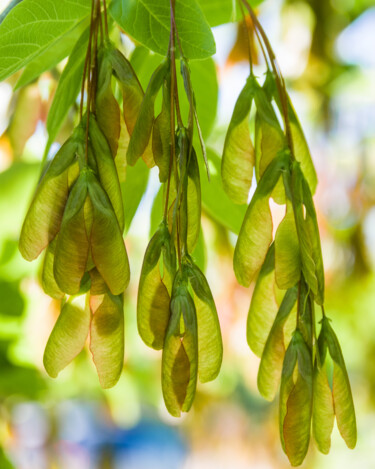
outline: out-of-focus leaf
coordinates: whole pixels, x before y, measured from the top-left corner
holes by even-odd
[[[93,209],[93,217],[91,233],[91,254],[96,267],[113,295],[118,295],[126,289],[130,278],[130,271],[127,253],[119,225],[108,198],[93,174],[88,173],[88,190]]]
[[[247,210],[241,228],[235,248],[233,264],[236,277],[239,283],[244,286],[248,287],[256,273],[263,263],[269,246],[272,240],[272,219],[269,204],[269,198],[274,188],[280,177],[282,171],[287,169],[289,157],[288,153],[284,152],[278,155],[269,165],[260,180],[256,190]]]
[[[171,315],[165,339],[162,358],[162,387],[164,400],[167,408],[170,414],[177,417],[183,412],[189,411],[195,396],[198,366],[198,356],[197,323],[195,307],[186,285],[175,280],[173,288],[171,303]]]
[[[197,316],[198,338],[198,368],[199,378],[202,383],[210,381],[216,378],[220,370],[222,361],[223,349],[221,333],[216,307],[209,285],[204,275],[198,267],[190,260],[187,269],[189,280],[194,293],[194,302]]]
[[[22,315],[24,310],[25,304],[24,300],[20,292],[19,286],[16,282],[11,282],[0,279],[0,295],[1,299],[0,308],[0,316],[9,316],[18,317]]]
[[[136,2],[132,0],[113,0],[110,8],[110,12],[115,21],[133,37],[137,41],[154,51],[162,55],[167,54],[170,34],[170,3],[166,1],[156,3],[150,0],[142,0],[142,2]],[[196,0],[191,0],[185,1],[177,0],[175,7],[175,19],[183,52],[186,57],[192,59],[203,59],[215,54],[215,42],[209,26]],[[190,39],[194,37],[194,42]]]
[[[198,0],[204,14],[211,27],[217,26],[226,23],[239,21],[242,17],[241,11],[237,3],[226,0]],[[264,0],[250,0],[249,3],[253,8],[259,5]]]
[[[154,105],[156,97],[163,84],[164,79],[169,69],[169,62],[166,60],[156,69],[151,78],[145,93],[133,131],[131,137],[127,153],[127,160],[129,165],[133,166],[139,157],[143,155],[150,139],[154,118]]]
[[[15,90],[28,84],[39,76],[44,72],[54,67],[66,57],[71,54],[73,49],[87,25],[87,21],[82,21],[75,27],[64,35],[54,44],[30,62],[25,68],[15,87]]]
[[[68,195],[68,169],[75,157],[79,142],[82,136],[78,127],[77,133],[67,140],[55,156],[38,186],[25,219],[21,232],[19,245],[20,251],[24,258],[30,261],[36,258],[40,253],[55,236],[59,229]]]
[[[257,85],[255,77],[251,75],[248,79],[237,100],[228,129],[224,145],[221,170],[224,189],[232,200],[239,204],[243,204],[247,203],[249,190],[251,186],[254,162],[254,149],[251,140],[250,135],[249,116],[255,88]]]
[[[122,372],[124,356],[124,323],[123,302],[122,295],[118,296],[113,296],[103,284],[104,293],[100,294],[96,294],[94,285],[93,293],[90,294],[90,306],[92,317],[90,328],[90,348],[98,374],[101,386],[105,389],[112,387],[116,384]]]
[[[45,350],[43,360],[44,366],[47,372],[50,376],[55,378],[62,369],[66,366],[80,353],[83,348],[89,331],[90,323],[90,312],[88,307],[81,309],[76,298],[70,298],[64,305],[48,340]]]
[[[280,395],[280,431],[282,444],[292,466],[297,466],[302,463],[306,455],[308,448],[310,436],[310,432],[312,408],[312,385],[313,375],[311,354],[298,329],[294,334],[285,356],[282,373]],[[297,370],[294,369],[297,361]]]
[[[277,285],[281,289],[287,289],[292,287],[299,281],[301,270],[301,264],[300,251],[294,216],[292,204],[287,199],[286,209],[286,213],[284,218],[277,229],[275,237],[275,277]]]
[[[87,195],[87,187],[86,172],[81,174],[71,190],[65,209],[60,231],[57,238],[55,250],[54,271],[54,276],[60,289],[66,293],[73,295],[78,293],[80,288],[82,278],[85,272],[89,249],[89,243],[85,217],[85,203]]]
[[[24,0],[11,10],[0,26],[0,35],[2,39],[0,50],[0,82],[27,64],[36,57],[60,40],[62,36],[72,29],[90,13],[90,3],[86,0],[71,0],[68,4],[46,0],[41,4],[34,0]]]
[[[298,288],[294,287],[287,291],[284,297],[264,347],[258,373],[258,388],[263,397],[269,400],[273,400],[276,394],[281,375],[283,359],[285,352],[284,327],[287,320],[297,300]]]
[[[80,90],[81,83],[83,75],[83,71],[85,55],[87,48],[89,33],[87,28],[78,40],[61,75],[47,119],[46,127],[49,135],[48,146],[53,142],[69,110],[74,103]]]
[[[158,350],[162,348],[170,316],[169,303],[170,305],[170,297],[167,289],[161,277],[159,264],[162,253],[163,244],[170,242],[168,230],[164,222],[159,228],[151,239],[145,253],[141,273],[138,292],[137,313],[137,321],[139,333],[142,339],[148,346]]]
[[[62,292],[57,283],[54,276],[53,267],[54,263],[56,242],[56,237],[47,247],[45,255],[43,264],[42,277],[42,285],[44,292],[53,298],[58,299],[62,299],[64,296],[64,292]]]
[[[121,189],[114,160],[112,156],[110,147],[106,138],[100,129],[94,117],[91,116],[89,127],[89,133],[98,170],[100,182],[108,197],[111,203],[119,224],[121,232],[124,230],[124,212]]]
[[[273,322],[278,310],[278,306],[275,295],[275,275],[274,271],[275,265],[275,255],[274,244],[271,244],[257,279],[252,297],[247,320],[247,341],[251,349],[257,356],[261,357],[263,352],[264,347]]]
[[[146,191],[149,175],[149,170],[145,164],[141,161],[138,161],[133,168],[132,166],[126,166],[126,175],[125,182],[121,183],[123,202],[125,217],[125,233],[129,230],[132,221],[136,213],[143,196]],[[158,224],[160,221],[159,217]]]

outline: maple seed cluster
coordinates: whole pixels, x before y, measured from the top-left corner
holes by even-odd
[[[184,56],[175,21],[174,4],[171,0],[170,40],[166,57],[153,74],[144,92],[130,64],[109,40],[104,0],[104,28],[100,1],[93,1],[87,52],[83,72],[79,124],[49,164],[40,181],[22,227],[19,247],[26,260],[33,260],[45,249],[42,282],[45,293],[61,301],[61,311],[45,349],[44,366],[53,378],[80,352],[89,336],[91,353],[103,388],[114,386],[123,368],[124,338],[123,300],[130,276],[129,262],[123,238],[126,200],[121,189],[127,165],[133,166],[141,157],[149,168],[157,166],[162,187],[163,213],[158,227],[147,246],[140,276],[137,305],[137,322],[139,334],[147,346],[162,351],[161,382],[165,406],[174,417],[190,410],[194,400],[198,377],[202,383],[215,379],[220,370],[223,352],[221,332],[215,303],[206,278],[194,261],[194,253],[201,231],[201,183],[198,157],[193,144],[196,130],[208,179],[208,163],[198,119],[188,60]],[[258,375],[258,389],[267,400],[273,400],[279,389],[279,421],[282,446],[293,466],[302,464],[308,450],[311,428],[319,450],[327,454],[335,416],[340,433],[350,448],[356,445],[356,420],[349,380],[339,343],[324,309],[324,273],[319,231],[313,198],[317,183],[317,177],[307,144],[267,37],[247,0],[239,0],[249,13],[251,22],[244,22],[249,42],[250,74],[236,102],[224,144],[221,172],[223,188],[236,204],[247,204],[254,170],[257,186],[244,217],[234,252],[233,267],[238,282],[246,288],[256,279],[247,321],[247,340],[252,351],[261,358]],[[267,69],[264,81],[260,83],[253,70],[254,38],[262,51]],[[189,106],[186,124],[181,117],[176,66],[176,52],[179,56],[184,93]],[[270,199],[284,207],[285,215],[274,236]],[[317,334],[316,306],[322,310],[321,329]],[[161,92],[162,102],[160,113],[155,116],[155,101]],[[113,83],[122,93],[122,107],[114,96]],[[250,131],[250,115],[255,115],[254,131]],[[86,88],[86,109],[83,113]]]
[[[324,311],[324,272],[318,224],[312,195],[315,191],[317,179],[305,137],[286,90],[284,81],[267,37],[255,14],[246,0],[242,0],[252,19],[248,31],[250,67],[250,75],[237,100],[225,140],[222,162],[222,181],[228,196],[235,202],[241,204],[247,203],[254,167],[257,186],[246,212],[235,247],[233,263],[235,275],[239,283],[248,287],[258,273],[249,311],[247,325],[247,340],[252,351],[261,358],[258,376],[258,389],[267,400],[273,400],[280,385],[279,412],[280,435],[282,446],[293,466],[301,465],[309,447],[311,423],[315,440],[320,451],[328,454],[330,447],[330,439],[335,415],[339,431],[350,449],[355,447],[357,434],[354,406],[347,372],[338,340]],[[253,71],[251,52],[253,48],[251,42],[256,36],[268,68],[264,82],[260,85]],[[271,198],[278,204],[285,206],[285,215],[277,229],[274,240],[272,217],[269,202]],[[321,331],[318,338],[316,330],[315,304],[322,309]],[[249,117],[253,102],[255,107],[254,145],[250,134]],[[282,124],[274,111],[277,107],[283,119]],[[329,370],[330,365],[333,370],[333,378]]]

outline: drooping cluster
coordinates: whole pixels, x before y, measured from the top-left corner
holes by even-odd
[[[130,274],[128,258],[122,234],[125,226],[123,198],[119,181],[125,179],[126,149],[135,124],[144,92],[130,64],[108,39],[103,37],[99,46],[97,32],[99,26],[98,10],[91,22],[91,31],[83,76],[81,114],[80,122],[69,139],[65,142],[49,164],[37,188],[23,225],[19,245],[22,255],[28,260],[33,260],[46,249],[42,273],[43,290],[52,297],[61,300],[61,312],[46,346],[43,362],[48,373],[54,378],[82,349],[90,336],[90,348],[98,373],[101,385],[105,388],[113,386],[117,381],[123,368],[124,338],[123,294],[129,284]],[[123,95],[123,111],[113,95],[112,84],[113,77],[118,83]],[[87,77],[87,111],[82,115],[84,82]]]
[[[330,438],[335,414],[340,432],[349,447],[354,448],[356,441],[356,426],[353,402],[347,373],[338,340],[324,312],[324,272],[317,218],[312,195],[315,191],[317,180],[315,171],[303,132],[290,100],[266,35],[249,5],[244,1],[252,19],[254,30],[263,51],[268,70],[263,85],[259,84],[251,66],[251,73],[237,100],[226,136],[222,161],[222,176],[224,188],[233,201],[240,204],[247,203],[254,168],[257,185],[245,215],[235,248],[233,265],[238,282],[247,288],[257,275],[247,322],[247,338],[250,347],[261,359],[258,375],[258,389],[266,399],[273,400],[280,385],[279,413],[281,443],[292,465],[302,464],[308,449],[311,426],[319,450],[326,454],[330,447]],[[277,229],[273,240],[273,226],[270,202],[271,197],[277,204],[285,206],[285,215]],[[319,338],[316,331],[315,305],[320,306],[323,313]],[[253,140],[250,131],[249,119],[252,103],[256,107]],[[329,363],[333,363],[334,372],[332,380],[328,369]],[[275,109],[284,118],[281,123]]]
[[[198,240],[201,228],[201,194],[200,177],[197,156],[192,143],[194,123],[199,127],[195,111],[195,105],[188,64],[181,51],[181,72],[184,79],[185,91],[190,107],[187,128],[183,124],[179,112],[174,51],[170,48],[167,58],[156,70],[150,80],[128,148],[127,157],[129,164],[134,164],[151,142],[154,160],[159,170],[159,179],[164,185],[164,217],[148,245],[143,262],[138,292],[137,319],[139,333],[145,343],[156,350],[162,349],[162,390],[167,409],[173,416],[179,416],[182,411],[187,412],[193,403],[198,375],[201,382],[213,380],[219,372],[222,359],[222,338],[216,308],[207,280],[191,256]],[[154,119],[154,104],[157,94],[162,89],[163,96],[160,114]]]

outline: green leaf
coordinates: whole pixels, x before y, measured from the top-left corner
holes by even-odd
[[[211,171],[210,182],[205,177],[201,179],[202,203],[204,211],[218,223],[237,234],[239,233],[241,226],[241,222],[243,219],[246,211],[246,207],[237,205],[230,200],[223,188],[220,174],[221,160],[213,150],[207,148],[207,154]],[[200,171],[204,171],[203,163],[199,161]]]
[[[272,240],[272,219],[269,204],[269,198],[280,177],[282,171],[287,169],[289,157],[287,152],[280,154],[270,163],[259,182],[245,215],[238,238],[235,249],[233,262],[235,274],[238,281],[241,285],[248,287],[256,273],[260,268],[264,260],[269,246]]]
[[[28,84],[32,81],[40,76],[44,72],[51,69],[61,62],[66,57],[71,54],[74,47],[84,31],[87,27],[88,21],[83,21],[63,36],[52,46],[48,48],[40,55],[36,56],[25,68],[22,74],[15,85],[15,90]]]
[[[36,258],[40,253],[56,235],[60,228],[61,221],[68,196],[68,177],[69,167],[73,162],[79,145],[82,138],[81,132],[78,127],[76,133],[64,143],[53,159],[37,188],[28,211],[25,218],[20,235],[19,248],[22,255],[25,259],[30,261]]]
[[[328,454],[331,446],[331,435],[334,423],[334,410],[332,394],[328,381],[326,367],[322,356],[315,364],[313,383],[313,392],[314,396],[313,403],[313,434],[319,450],[324,454]]]
[[[124,356],[124,321],[123,302],[122,295],[118,296],[112,295],[104,285],[105,293],[97,295],[90,293],[90,306],[92,317],[90,328],[90,348],[102,388],[106,389],[114,386],[117,382],[122,372]]]
[[[133,131],[131,136],[127,153],[127,160],[129,165],[133,166],[139,157],[143,155],[149,142],[152,130],[154,118],[154,105],[156,97],[163,84],[164,79],[169,69],[169,61],[165,60],[154,72],[151,78],[145,93]]]
[[[211,27],[217,26],[226,23],[239,21],[242,17],[241,11],[236,2],[225,0],[199,0],[199,3],[205,16]],[[259,5],[264,0],[252,0],[248,2],[253,8]]]
[[[190,260],[187,268],[188,278],[194,293],[194,302],[197,316],[198,334],[198,368],[199,378],[202,383],[210,381],[216,378],[220,370],[222,361],[223,349],[220,325],[214,300],[208,283],[204,275],[198,267]]]
[[[64,305],[48,340],[43,357],[44,366],[48,374],[53,378],[57,377],[58,373],[64,368],[80,353],[83,348],[89,331],[90,323],[90,313],[89,308],[81,308],[79,305],[79,298],[73,298],[71,297]]]
[[[69,110],[74,103],[80,90],[81,83],[83,75],[83,69],[89,34],[89,30],[87,28],[80,37],[77,42],[62,73],[48,114],[46,126],[49,137],[47,147],[54,141],[57,134],[67,115]]]
[[[301,272],[301,260],[299,242],[295,222],[292,204],[287,199],[286,208],[286,213],[284,218],[277,229],[275,237],[275,276],[277,285],[281,289],[287,289],[292,287],[299,281]]]
[[[157,350],[162,349],[170,315],[169,305],[171,300],[168,291],[161,277],[159,264],[162,253],[163,246],[166,242],[170,242],[170,238],[168,230],[164,222],[159,228],[151,239],[146,250],[142,266],[138,291],[137,312],[137,320],[138,330],[141,337],[145,344]]]
[[[196,313],[194,303],[187,289],[186,284],[180,284],[178,274],[173,287],[171,303],[171,315],[165,339],[162,358],[162,387],[164,400],[167,408],[170,414],[177,417],[183,412],[189,411],[195,396],[197,378],[198,360],[197,325]]]
[[[72,29],[90,13],[90,2],[86,0],[72,0],[68,3],[45,0],[42,4],[35,0],[24,0],[13,8],[0,25],[0,35],[2,39],[0,49],[0,82],[26,65],[33,59],[58,42],[62,36]]]
[[[349,448],[353,449],[356,445],[357,437],[356,417],[350,384],[344,360],[339,342],[328,320],[330,319],[323,317],[322,328],[323,337],[328,346],[329,353],[333,361],[334,368],[333,371],[333,384],[332,389],[334,406],[338,428],[341,435]]]
[[[91,116],[89,124],[89,135],[96,161],[101,185],[105,191],[111,203],[120,227],[121,233],[124,228],[124,210],[120,185],[114,160],[107,140],[98,125],[98,124],[93,116]]]
[[[126,175],[125,182],[121,182],[121,186],[125,218],[125,233],[129,230],[132,221],[136,213],[143,196],[146,192],[149,176],[149,170],[143,161],[139,161],[133,166],[126,166]],[[158,221],[160,223],[160,217]]]
[[[113,0],[110,7],[110,12],[115,21],[131,36],[137,41],[152,50],[162,55],[166,55],[168,48],[170,33],[170,4],[168,0],[162,0],[157,2],[150,0]],[[175,18],[183,53],[188,59],[204,59],[214,54],[216,50],[213,36],[209,26],[196,0],[176,1],[175,8]]]
[[[85,216],[85,205],[90,201],[86,201],[87,193],[87,187],[86,172],[81,174],[71,190],[65,209],[60,231],[58,235],[55,249],[54,276],[58,285],[62,291],[68,294],[74,295],[78,293],[80,289],[81,281],[85,272],[88,258],[89,246],[89,234],[87,230]]]
[[[93,216],[90,240],[92,257],[97,269],[101,275],[113,295],[118,295],[126,289],[130,278],[130,271],[127,253],[123,239],[121,230],[111,204],[106,194],[93,174],[89,171],[88,176],[88,191],[92,204]]]
[[[285,351],[284,328],[286,322],[297,300],[298,288],[295,286],[287,291],[284,297],[264,347],[258,373],[258,388],[263,397],[268,400],[273,400],[276,394],[280,379]]]
[[[280,432],[282,444],[292,466],[297,466],[302,463],[306,455],[308,448],[310,436],[310,432],[312,408],[312,369],[311,354],[298,329],[294,334],[291,342],[286,352],[283,366],[280,393]],[[297,361],[297,370],[294,369]]]
[[[278,306],[275,295],[275,275],[274,270],[275,257],[274,242],[269,248],[263,264],[260,271],[257,279],[252,297],[247,320],[247,341],[250,348],[258,357],[262,356],[263,350],[269,333],[278,310]]]
[[[254,89],[257,84],[254,77],[250,76],[239,96],[236,103],[228,129],[224,145],[221,170],[224,189],[232,200],[236,203],[241,204],[247,203],[249,190],[250,190],[252,180],[254,163],[254,150],[250,136],[249,116],[254,93]]]

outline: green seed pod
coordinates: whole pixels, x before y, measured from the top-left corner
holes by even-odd
[[[312,396],[313,374],[311,353],[298,329],[294,334],[286,352],[283,365],[281,381],[279,411],[280,429],[280,435],[283,448],[289,459],[292,466],[297,466],[302,463],[307,453],[310,437],[310,432],[312,409]]]
[[[20,252],[25,259],[30,261],[38,257],[41,251],[46,248],[59,231],[69,191],[68,178],[69,169],[74,162],[79,148],[83,141],[83,128],[77,127],[72,137],[65,142],[57,153],[44,174],[37,188],[23,224],[20,236],[19,245]]]
[[[132,166],[136,163],[137,159],[143,155],[146,149],[151,136],[154,119],[154,105],[156,97],[160,89],[169,70],[169,61],[164,61],[155,71],[152,76],[146,91],[140,108],[138,117],[131,136],[127,153],[127,162]]]
[[[122,372],[124,356],[124,324],[123,301],[122,295],[115,296],[111,294],[96,268],[90,272],[91,282],[90,298],[89,302],[91,313],[90,336],[90,349],[97,371],[102,388],[106,389],[114,386],[117,382]]]
[[[94,117],[90,115],[89,134],[98,170],[99,178],[101,185],[107,194],[117,218],[122,233],[124,227],[124,211],[120,185],[115,164],[107,141],[104,135],[100,129]]]
[[[89,308],[80,306],[80,299],[76,297],[70,297],[68,301],[64,303],[59,316],[48,340],[45,350],[43,360],[44,366],[48,374],[52,377],[57,377],[58,373],[64,368],[80,353],[84,346],[89,331],[90,323],[90,313]]]
[[[164,221],[158,229],[150,241],[145,254],[142,267],[138,291],[137,312],[137,321],[139,333],[142,339],[148,346],[158,350],[162,349],[170,317],[170,293],[167,287],[169,282],[164,283],[164,278],[173,276],[175,265],[168,265],[168,262],[163,261],[163,279],[160,272],[161,262],[166,257],[162,255],[164,250],[170,255],[170,251],[174,250],[167,227]]]
[[[202,383],[210,381],[216,378],[220,370],[222,361],[223,349],[221,333],[216,307],[209,285],[204,275],[195,263],[189,258],[186,267],[187,275],[194,294],[194,302],[197,318],[198,342],[198,368],[199,378]]]
[[[258,85],[254,76],[250,75],[237,100],[228,129],[224,145],[221,170],[222,176],[223,186],[228,195],[235,203],[242,204],[246,204],[252,181],[253,169],[255,161],[254,150],[250,137],[249,116],[256,86]]]
[[[111,55],[106,47],[101,47],[98,53],[98,76],[96,96],[96,117],[99,125],[109,144],[113,158],[115,158],[117,153],[119,136],[120,136],[120,118],[121,112],[118,103],[113,94],[112,87],[112,70]]]
[[[282,366],[285,353],[285,346],[284,327],[287,320],[292,311],[297,299],[298,288],[294,286],[286,292],[271,329],[264,347],[259,368],[257,381],[259,391],[265,399],[272,401],[276,394],[280,380],[282,370]]]
[[[240,231],[235,249],[233,265],[237,280],[242,285],[248,287],[256,273],[260,268],[264,260],[269,246],[272,240],[272,219],[269,204],[269,199],[274,188],[280,177],[282,171],[287,170],[290,156],[285,152],[279,154],[270,164],[259,182],[256,190],[247,210]]]
[[[166,334],[165,339],[162,358],[162,387],[165,404],[170,414],[177,417],[181,415],[181,411],[186,412],[190,410],[195,395],[197,379],[198,363],[198,351],[197,328],[196,312],[193,300],[188,291],[186,282],[179,271],[176,275],[173,287],[171,302],[170,307],[171,315]]]

